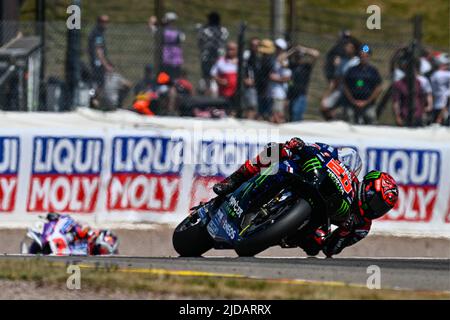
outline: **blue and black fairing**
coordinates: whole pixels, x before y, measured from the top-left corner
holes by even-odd
[[[208,224],[207,229],[212,238],[217,242],[216,246],[222,248],[231,246],[241,239],[239,226],[244,215],[254,209],[258,208],[274,196],[284,187],[289,183],[288,176],[294,174],[300,170],[294,161],[287,160],[273,165],[269,167],[243,184],[231,194],[226,196],[216,213]]]

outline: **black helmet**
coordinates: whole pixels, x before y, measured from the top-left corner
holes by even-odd
[[[370,219],[375,219],[381,217],[395,206],[398,198],[398,188],[394,179],[388,173],[377,171],[371,171],[365,175],[359,189],[359,204],[361,215]]]
[[[51,221],[55,221],[59,219],[60,218],[60,214],[53,212],[51,212],[47,214],[46,219],[51,222]]]

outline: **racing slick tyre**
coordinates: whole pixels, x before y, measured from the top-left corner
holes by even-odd
[[[208,232],[205,224],[204,226],[197,214],[194,214],[186,218],[177,226],[174,232],[172,240],[174,248],[179,255],[183,257],[198,257],[213,247],[213,241]]]
[[[312,210],[312,209],[308,202],[301,198],[294,206],[281,209],[287,212],[280,212],[275,219],[270,219],[265,223],[269,224],[262,230],[251,234],[247,237],[245,237],[235,245],[235,251],[240,256],[253,256],[263,251],[272,246],[280,243],[281,239],[294,233],[305,226],[309,222]]]

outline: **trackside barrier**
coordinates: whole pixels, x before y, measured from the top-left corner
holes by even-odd
[[[295,134],[310,142],[324,142],[337,146],[350,146],[357,149],[363,160],[363,173],[374,169],[388,171],[400,185],[400,197],[396,208],[374,223],[374,230],[381,233],[450,237],[450,140],[445,140],[446,132],[438,139],[426,141],[418,136],[423,135],[420,130],[402,131],[398,138],[382,135],[383,128],[371,126],[372,134],[353,134],[349,131],[345,139],[326,133],[334,128],[317,122],[315,132],[312,125],[278,127],[279,135],[272,139],[239,139],[239,135],[224,138],[219,135],[196,136],[191,134],[191,129],[181,130],[179,121],[171,130],[166,123],[165,128],[132,129],[133,125],[116,127],[89,124],[89,128],[33,128],[13,127],[0,129],[0,224],[30,222],[36,220],[37,216],[52,211],[69,213],[88,222],[150,222],[175,224],[186,215],[190,207],[213,196],[211,189],[212,185],[231,173],[247,158],[256,155],[269,140],[284,141]],[[228,123],[227,128],[234,127]]]

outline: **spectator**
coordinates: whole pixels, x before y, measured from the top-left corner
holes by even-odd
[[[420,83],[425,95],[425,109],[426,115],[423,123],[428,125],[431,120],[433,107],[433,97],[431,84],[429,78],[433,68],[431,61],[432,57],[430,51],[424,48],[419,48],[420,57],[416,64],[416,76]],[[411,46],[403,47],[397,50],[391,59],[390,68],[392,78],[394,83],[399,80],[403,79],[408,71],[408,66],[411,55]],[[388,89],[387,93],[380,104],[382,108],[387,101],[386,97],[392,95],[392,86]]]
[[[272,40],[267,39],[262,39],[258,48],[258,53],[261,55],[256,59],[255,68],[255,84],[258,96],[258,112],[265,120],[269,119],[272,113],[272,104],[273,100],[271,94],[270,77],[273,71],[275,62],[274,51],[275,53],[275,47]]]
[[[158,75],[158,110],[157,108],[158,114],[170,116],[180,116],[181,114],[180,106],[183,100],[184,99],[192,95],[193,87],[189,80],[188,80],[186,71],[181,68],[179,76],[177,79],[171,79],[169,75],[163,72]]]
[[[156,79],[157,87],[157,94],[158,98],[156,106],[156,114],[165,116],[170,115],[176,115],[175,106],[174,81],[174,79],[166,72],[163,71],[158,74]]]
[[[172,79],[166,72],[160,72],[157,76],[155,81],[152,79],[146,79],[141,81],[138,85],[145,90],[137,92],[137,94],[134,107],[138,112],[150,115],[154,114],[168,116],[180,116],[179,100],[192,94],[192,84],[187,80],[185,71],[180,69],[180,77],[176,79]],[[144,108],[150,109],[151,113],[147,112],[143,112]],[[146,101],[145,103],[138,100],[142,100]],[[136,104],[137,100],[140,102]]]
[[[236,43],[232,41],[227,43],[225,56],[219,58],[212,68],[211,71],[211,76],[217,83],[219,87],[219,96],[226,98],[232,105],[237,88],[238,65],[238,61],[237,52],[238,48]]]
[[[252,120],[261,120],[261,118],[258,113],[257,108],[249,107],[245,107],[243,111],[242,116],[243,119]]]
[[[183,55],[183,50],[181,46],[185,39],[185,34],[178,29],[175,25],[175,23],[178,18],[177,14],[173,12],[167,12],[164,17],[163,23],[162,46],[162,58],[161,71],[167,73],[171,78],[175,79],[180,75],[180,71],[182,66],[184,62]]]
[[[88,40],[88,52],[92,73],[92,78],[95,85],[99,88],[103,88],[105,77],[106,72],[113,72],[114,70],[113,64],[110,62],[107,56],[107,50],[105,38],[105,33],[107,26],[109,22],[109,17],[106,15],[102,15],[97,18],[97,22],[95,26],[89,35]]]
[[[425,105],[425,111],[427,115],[427,118],[426,123],[429,124],[431,117],[432,119],[433,105],[433,95],[432,88],[430,80],[426,77],[420,74],[417,74],[417,78],[419,81],[423,90],[424,97],[423,97]]]
[[[132,87],[132,83],[117,72],[108,72],[105,77],[105,81],[103,91],[100,97],[100,103],[99,107],[103,109],[107,108],[114,109],[123,106],[123,102],[128,94]]]
[[[276,58],[275,62],[274,67],[270,75],[271,85],[271,92],[273,101],[272,114],[272,122],[278,123],[282,123],[286,121],[286,113],[288,84],[291,79],[292,73],[288,66],[288,61],[286,57],[287,44],[285,40],[280,38],[275,41],[276,53]]]
[[[201,67],[202,77],[203,79],[201,87],[209,91],[211,75],[210,77],[211,68],[223,53],[229,34],[228,30],[221,25],[221,16],[216,12],[209,13],[207,18],[208,20],[207,24],[200,28],[198,35],[198,44],[200,52]]]
[[[150,30],[153,35],[156,34],[156,33],[158,29],[157,24],[158,26],[158,18],[155,16],[150,16],[147,23]]]
[[[369,63],[369,58],[371,51],[368,45],[363,45],[359,51],[360,62],[357,66],[351,67],[347,72],[344,79],[344,92],[347,103],[346,113],[349,121],[360,124],[373,124],[376,120],[376,110],[375,101],[380,94],[382,89],[381,85],[382,81],[381,77],[377,69]]]
[[[249,45],[249,49],[244,52],[244,56],[243,69],[244,77],[243,81],[245,89],[244,94],[244,104],[247,109],[251,109],[257,112],[258,104],[258,98],[257,91],[255,85],[255,75],[258,56],[258,49],[260,42],[259,38],[256,37],[251,39]]]
[[[333,47],[330,49],[326,55],[325,62],[324,70],[325,76],[329,82],[330,82],[336,78],[336,70],[341,64],[341,59],[346,57],[348,55],[346,47],[349,42],[356,48],[360,48],[361,44],[359,40],[352,36],[350,30],[342,30],[339,35],[339,38]]]
[[[155,104],[157,100],[158,96],[156,92],[156,83],[153,76],[153,67],[149,64],[145,66],[143,78],[135,85],[134,90],[135,99],[133,105],[134,110],[141,114],[145,114],[150,116],[154,115]]]
[[[360,58],[358,55],[358,49],[352,41],[348,41],[343,45],[344,50],[344,54],[340,57],[339,58],[339,63],[336,68],[335,73],[335,79],[342,80],[345,75],[350,68],[359,64],[360,62]]]
[[[432,89],[431,84],[428,78],[420,73],[425,72],[428,68],[424,62],[424,58],[420,58],[417,64],[415,69],[417,80],[419,81],[424,94],[423,98],[425,103],[425,110],[429,115],[432,111],[433,107],[433,100]],[[398,67],[393,70],[393,79],[394,83],[405,78],[406,73],[408,68],[409,59],[406,54],[396,60]]]
[[[394,82],[403,78],[407,69],[410,53],[411,47],[402,47],[396,51],[394,55],[391,60],[391,72],[393,75]],[[418,66],[418,76],[430,77],[433,68],[432,64],[429,59],[432,59],[430,52],[424,48],[419,49],[420,56]]]
[[[193,92],[193,86],[191,82],[189,81],[186,70],[182,69],[180,72],[180,76],[174,82],[174,87],[176,91],[178,96],[192,96]]]
[[[148,64],[147,64],[144,69],[144,74],[142,79],[135,85],[134,90],[134,94],[136,95],[144,93],[151,91],[155,91],[155,87],[156,85],[153,73],[153,69],[152,65]]]
[[[396,82],[394,82],[392,95],[393,101],[393,109],[397,126],[408,126],[408,116],[410,112],[409,98],[411,94],[409,90],[408,81],[408,77],[404,77]],[[415,85],[414,94],[414,103],[415,109],[413,113],[411,126],[416,127],[423,126],[426,102],[424,98],[426,94],[425,90],[420,81],[416,69],[415,72],[414,87]]]
[[[295,52],[293,53],[292,66],[292,83],[289,89],[289,93],[291,121],[299,121],[303,120],[303,115],[307,107],[307,92],[311,74],[314,63],[320,54],[318,50],[305,47],[299,45],[295,48]]]
[[[170,98],[169,101],[169,109],[172,110],[171,114],[177,116],[181,115],[182,111],[180,107],[185,99],[193,95],[193,87],[192,83],[188,79],[187,73],[183,68],[180,72],[180,76],[176,79],[175,79],[172,87],[169,93]]]
[[[335,56],[335,65],[333,69],[334,73],[330,79],[328,89],[327,89],[321,102],[321,112],[327,121],[328,120],[336,118],[337,109],[344,101],[342,90],[343,91],[342,81],[346,73],[350,68],[360,63],[359,58],[357,55],[357,47],[355,47],[355,42],[348,39],[341,41],[342,51],[339,56]]]
[[[421,87],[423,91],[423,95],[422,99],[424,100],[424,106],[426,114],[431,115],[432,117],[433,103],[433,95],[431,83],[429,79],[425,76],[421,74],[417,70],[417,79],[419,80]],[[418,70],[422,70],[419,64]],[[429,123],[429,120],[427,119],[426,123]],[[427,117],[430,118],[430,116]]]
[[[137,95],[134,102],[133,103],[133,108],[136,112],[144,115],[151,116],[155,115],[154,110],[153,112],[154,106],[155,102],[156,104],[157,99],[157,95],[153,92],[148,92],[148,93]]]
[[[442,53],[435,59],[438,66],[438,68],[430,77],[433,93],[434,101],[432,113],[432,123],[444,124],[448,115],[449,111],[450,89],[450,69],[449,71],[450,60],[447,53]]]

